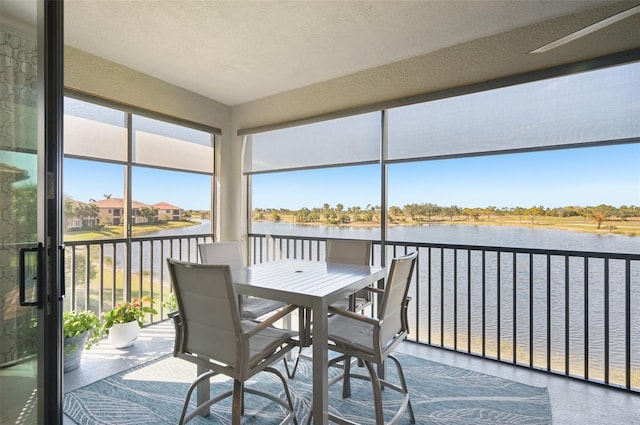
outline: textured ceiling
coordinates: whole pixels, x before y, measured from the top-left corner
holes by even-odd
[[[565,15],[608,2],[604,1],[358,1],[154,1],[87,1],[73,0],[65,3],[65,43],[69,45],[161,79],[229,105],[236,105],[427,53],[558,16]]]
[[[614,2],[610,0],[379,0],[293,0],[234,0],[226,1],[204,0],[116,0],[66,0],[64,4],[65,18],[65,44],[229,105],[238,105],[438,51],[536,24],[554,22],[553,27],[537,26],[548,29],[549,42],[605,17],[598,13],[598,7],[620,4],[619,10],[632,7],[639,2]],[[2,7],[12,8],[20,19],[28,19],[29,12],[21,0],[2,0]],[[494,51],[513,54],[514,46],[522,44],[522,40],[507,41],[494,47]],[[593,20],[584,19],[584,12],[594,10]],[[584,38],[588,41],[608,44],[605,39]],[[529,61],[527,51],[518,52],[524,62]]]

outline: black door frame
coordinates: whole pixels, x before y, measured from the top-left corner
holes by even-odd
[[[63,425],[63,368],[62,299],[64,295],[63,237],[62,230],[62,170],[63,150],[62,137],[63,123],[64,49],[63,22],[63,0],[42,0],[38,5],[38,35],[39,63],[38,68],[39,100],[39,134],[44,164],[43,213],[44,229],[40,234],[44,235],[44,278],[43,299],[43,304],[40,310],[41,323],[38,349],[39,375],[38,387],[43,390],[39,395],[39,413],[38,422],[42,424]]]

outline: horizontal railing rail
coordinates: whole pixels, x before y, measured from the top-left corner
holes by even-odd
[[[538,370],[636,392],[640,391],[640,292],[640,254],[594,252],[389,241],[385,245],[387,259],[413,251],[420,252],[410,291],[410,339],[416,342]],[[249,234],[249,260],[251,264],[288,258],[324,261],[325,238],[277,235]],[[373,241],[372,264],[379,266],[382,258],[380,242]]]
[[[131,298],[150,296],[159,315],[149,315],[145,323],[149,324],[166,319],[168,311],[163,305],[172,291],[170,279],[166,264],[167,257],[196,262],[198,257],[197,244],[213,241],[210,234],[148,237],[133,238],[130,243],[125,239],[112,239],[65,242],[65,293],[64,310],[91,310],[100,317],[118,303]]]

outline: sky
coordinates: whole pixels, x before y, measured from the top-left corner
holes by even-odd
[[[443,206],[454,205],[462,207],[526,207],[541,205],[548,208],[574,205],[579,206],[606,204],[618,207],[622,205],[640,205],[640,144],[628,144],[552,151],[391,164],[388,171],[389,206],[402,206],[413,203],[432,203]],[[257,208],[284,208],[293,209],[320,207],[326,202],[331,206],[341,203],[346,208],[354,206],[380,205],[380,165],[364,165],[301,171],[253,175],[253,192],[252,207]],[[138,167],[133,168],[133,200],[149,204],[166,202],[185,209],[207,210],[211,206],[209,176]],[[64,164],[63,192],[74,199],[86,202],[92,199],[99,200],[108,194],[117,199],[124,196],[124,167],[120,165],[66,158]]]
[[[391,164],[388,169],[389,206],[402,206],[413,203],[433,203],[441,206],[478,207],[494,206],[498,208],[541,206],[548,208],[568,206],[591,206],[606,204],[614,207],[640,205],[640,143],[632,144],[465,158]],[[363,165],[302,171],[259,174],[253,176],[253,208],[283,208],[292,209],[322,207],[325,202],[334,208],[339,202],[346,208],[355,206],[380,205],[380,165]],[[166,202],[184,209],[210,210],[211,177],[203,175],[133,166],[133,200],[148,204]],[[85,202],[103,199],[106,195],[122,199],[124,192],[124,165],[66,158],[63,167],[63,192],[74,199]],[[32,155],[5,152],[2,161],[27,170],[34,170],[38,166]],[[30,172],[31,178],[18,184],[36,183],[36,172]]]
[[[166,202],[183,209],[204,210],[211,210],[211,178],[206,175],[155,169],[143,167],[133,167],[132,174],[132,200],[150,205],[162,202]],[[124,166],[117,164],[66,158],[63,167],[63,190],[64,194],[76,200],[85,202],[104,199],[106,194],[114,198],[123,198],[124,192]]]
[[[456,205],[463,207],[508,207],[541,205],[545,207],[580,206],[606,204],[615,206],[628,205],[640,205],[640,144],[528,153],[392,164],[388,170],[389,206],[402,206],[413,203],[432,203],[443,206]],[[305,207],[321,207],[325,202],[333,206],[340,202],[345,208],[353,206],[380,205],[380,165],[365,165],[330,169],[254,175],[253,180],[253,208],[285,208],[296,210]]]
[[[487,150],[496,150],[584,141],[631,139],[637,137],[639,105],[635,95],[640,79],[640,63],[571,75],[388,110],[388,139],[402,141],[389,147],[391,158],[410,158],[422,155],[438,156],[454,152],[475,152],[478,144]],[[388,166],[388,205],[402,207],[408,204],[432,203],[442,206],[509,208],[539,206],[548,207],[614,205],[640,206],[640,143],[413,162],[394,163]],[[381,167],[376,164],[288,172],[257,174],[252,175],[252,207],[299,209],[341,204],[346,208],[380,205]],[[370,123],[359,123],[368,114],[273,132],[279,144],[252,142],[253,161],[273,168],[323,163],[318,157],[326,153],[343,152],[350,146],[358,146],[359,130],[377,128]],[[133,200],[149,204],[166,202],[184,209],[210,209],[211,177],[142,167],[133,167]],[[103,199],[105,194],[120,198],[124,195],[124,166],[66,158],[64,162],[63,193],[77,200]],[[207,146],[212,141],[209,134],[138,117],[133,124],[136,129],[196,142]],[[124,113],[66,98],[64,110],[68,113],[122,127]],[[358,161],[343,154],[339,161]],[[376,150],[365,159],[377,158]]]

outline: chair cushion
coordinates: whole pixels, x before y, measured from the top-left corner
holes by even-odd
[[[354,311],[360,311],[367,307],[371,302],[365,298],[357,297],[355,299],[355,307]],[[350,310],[349,305],[349,298],[345,298],[330,305],[334,307],[345,310]]]
[[[252,319],[256,319],[265,315],[286,305],[286,303],[279,301],[270,300],[256,297],[243,297],[243,309],[242,313],[244,318]]]
[[[268,327],[251,337],[249,347],[250,351],[249,356],[249,368],[250,368],[261,362],[264,358],[268,356],[283,344],[289,341],[296,335],[295,331],[280,329],[272,327]],[[248,331],[260,324],[249,320],[242,320],[241,325],[244,332]]]
[[[373,339],[374,325],[339,315],[334,315],[328,319],[328,339],[337,345],[352,349],[356,349],[369,354],[373,354]]]

